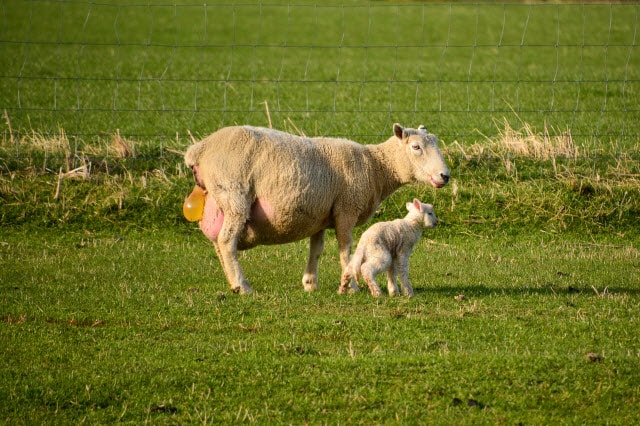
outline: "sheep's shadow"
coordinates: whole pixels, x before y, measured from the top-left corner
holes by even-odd
[[[640,296],[640,289],[611,286],[596,289],[586,286],[558,286],[550,284],[542,287],[516,287],[473,285],[428,285],[414,286],[414,295],[429,295],[438,294],[445,297],[455,297],[463,294],[466,298],[479,298],[500,295],[507,296],[524,296],[528,295],[557,296],[565,296],[578,295],[595,296],[628,295],[634,297]]]

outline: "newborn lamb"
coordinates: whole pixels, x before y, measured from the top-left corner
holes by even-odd
[[[375,276],[382,271],[387,270],[388,289],[390,297],[398,294],[398,288],[396,282],[396,275],[400,275],[401,284],[404,294],[410,297],[414,295],[413,290],[408,278],[408,263],[411,252],[421,236],[424,227],[434,228],[438,222],[432,204],[424,204],[415,198],[412,203],[407,203],[406,207],[409,212],[406,217],[388,222],[380,222],[373,225],[363,233],[355,251],[342,278],[339,292],[344,294],[349,288],[349,283],[354,276],[358,280],[360,275],[368,284],[371,294],[376,297],[382,296],[382,292],[375,280]]]

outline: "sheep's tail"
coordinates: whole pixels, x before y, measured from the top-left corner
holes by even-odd
[[[204,147],[204,145],[201,141],[190,146],[187,150],[184,157],[186,165],[191,168],[198,164],[199,157],[200,157]]]

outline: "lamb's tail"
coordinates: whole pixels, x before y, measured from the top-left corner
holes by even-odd
[[[363,260],[364,254],[362,248],[360,251],[356,250],[345,269],[345,270],[341,277],[341,281],[340,286],[338,292],[340,294],[345,294],[351,291],[357,291],[357,285],[353,286],[351,285],[353,277],[357,282],[360,274],[360,270]]]
[[[347,274],[351,277],[355,278],[357,282],[360,278],[361,268],[364,258],[364,248],[357,248],[350,260],[349,264],[347,268]]]

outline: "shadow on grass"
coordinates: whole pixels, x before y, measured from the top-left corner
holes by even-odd
[[[567,296],[576,295],[604,297],[626,295],[634,297],[640,296],[640,289],[633,289],[622,287],[608,287],[597,289],[590,287],[558,286],[550,285],[543,287],[514,287],[475,285],[456,285],[454,286],[429,286],[414,288],[415,295],[421,295],[438,294],[447,297],[455,297],[462,295],[475,298],[500,295],[507,296],[541,295],[548,296]]]

